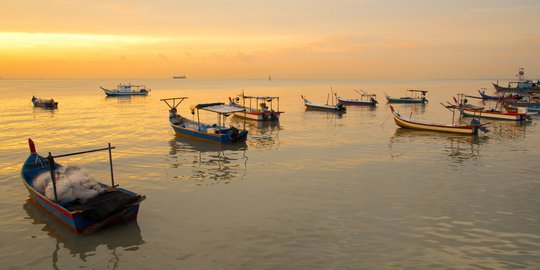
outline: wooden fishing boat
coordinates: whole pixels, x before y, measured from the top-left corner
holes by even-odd
[[[458,98],[453,97],[455,104],[447,102],[449,106],[442,104],[448,108],[460,109],[461,115],[464,116],[470,116],[474,117],[495,119],[517,121],[527,120],[531,118],[531,115],[527,113],[527,108],[519,108],[515,110],[513,109],[509,110],[505,108],[506,100],[501,100],[497,103],[493,109],[487,109],[483,107],[468,104],[468,100],[466,99],[464,94],[458,94]]]
[[[425,121],[418,120],[414,120],[409,117],[402,116],[400,113],[395,111],[393,107],[390,104],[391,111],[396,124],[403,128],[441,132],[463,134],[477,134],[479,130],[487,131],[482,123],[475,119],[472,120],[470,124],[466,125],[451,123],[453,124],[443,124]]]
[[[54,109],[58,108],[58,102],[54,101],[54,99],[48,99],[36,98],[34,95],[32,98],[32,102],[35,107],[41,107],[49,109]]]
[[[485,90],[482,91],[478,90],[478,91],[480,95],[483,100],[503,100],[501,99],[510,100],[519,100],[523,98],[523,96],[518,94],[514,94],[510,93],[506,95],[493,95],[495,96],[485,94]]]
[[[370,106],[374,107],[378,103],[376,99],[376,95],[374,94],[369,94],[365,92],[362,89],[362,93],[359,92],[355,90],[356,92],[360,94],[360,99],[347,99],[339,96],[335,93],[334,93],[339,103],[340,103],[346,106]]]
[[[237,117],[244,118],[249,120],[262,121],[279,121],[280,115],[285,112],[279,110],[279,97],[273,96],[247,96],[242,93],[234,99],[229,98],[229,105],[231,106],[240,108],[246,110],[232,113]],[[274,110],[274,101],[276,101],[276,110]]]
[[[100,86],[100,87],[104,92],[107,96],[146,96],[152,90],[148,89],[147,89],[145,85],[139,85],[123,84],[119,84],[116,89],[107,89]]]
[[[411,89],[413,90],[406,90],[406,96],[404,97],[400,97],[398,98],[389,96],[385,94],[388,103],[421,103],[423,104],[427,102],[426,95],[428,91],[424,90],[417,90]]]
[[[66,224],[74,231],[88,234],[108,225],[136,218],[140,204],[146,197],[118,187],[114,183],[111,150],[115,148],[110,145],[107,148],[97,149],[87,151],[54,156],[49,152],[48,157],[44,157],[37,154],[33,141],[29,139],[30,154],[22,167],[21,172],[23,183],[26,187],[32,199],[39,205],[52,215]],[[98,182],[103,191],[96,196],[88,199],[84,202],[78,199],[67,201],[60,200],[57,194],[57,188],[58,184],[56,178],[62,165],[55,162],[56,158],[75,155],[105,150],[109,150],[109,154],[111,170],[111,186]],[[34,185],[34,180],[43,173],[50,173],[51,180],[54,188],[54,199],[50,198],[36,189]]]
[[[540,93],[540,80],[535,81],[524,79],[524,68],[519,68],[517,76],[519,80],[515,81],[508,82],[508,86],[501,86],[497,80],[497,83],[492,83],[497,92],[511,92],[524,93],[529,92]]]
[[[524,100],[510,100],[506,102],[508,104],[515,107],[522,107],[527,108],[528,113],[529,112],[540,112],[540,95],[531,94]]]
[[[225,143],[233,143],[245,141],[249,132],[245,128],[245,121],[243,130],[240,130],[233,126],[227,127],[225,125],[226,117],[236,112],[244,112],[245,109],[227,105],[223,103],[213,103],[199,104],[191,108],[192,115],[197,115],[197,121],[188,119],[178,114],[177,107],[188,97],[179,97],[175,98],[160,99],[165,102],[169,108],[169,120],[170,124],[177,134],[192,139],[197,139],[220,144]],[[218,116],[218,123],[214,124],[205,124],[200,122],[200,110],[216,113]]]
[[[306,109],[311,110],[317,110],[328,111],[339,112],[341,113],[346,111],[346,108],[343,104],[339,103],[335,104],[337,105],[329,104],[315,103],[308,100],[302,95],[301,96],[301,97],[304,103]]]
[[[462,116],[470,116],[484,118],[515,121],[522,121],[530,119],[530,115],[527,112],[527,108],[521,107],[516,111],[509,111],[505,109],[480,109],[462,108]]]

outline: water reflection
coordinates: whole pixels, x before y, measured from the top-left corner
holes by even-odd
[[[51,108],[37,107],[33,106],[33,113],[34,117],[39,116],[37,115],[53,117],[55,113],[58,109],[56,108]]]
[[[185,169],[189,171],[189,175],[174,173],[174,179],[179,180],[193,180],[206,185],[218,183],[229,183],[231,180],[238,179],[242,180],[247,174],[247,165],[248,157],[246,156],[247,144],[243,142],[231,144],[225,144],[221,145],[189,139],[180,136],[176,136],[169,142],[170,148],[169,152],[170,162],[170,167],[176,169]]]
[[[489,124],[487,126],[490,131],[488,135],[491,139],[502,140],[521,139],[525,138],[526,132],[526,128],[532,124],[532,121],[516,121],[494,120],[490,120]]]
[[[465,135],[428,131],[397,128],[394,134],[390,139],[390,146],[391,150],[394,145],[405,144],[409,144],[418,146],[418,144],[426,145],[430,148],[438,144],[442,145],[442,153],[450,158],[454,165],[458,165],[473,160],[480,160],[480,149],[482,144],[486,142],[488,138],[484,136]],[[400,154],[392,153],[392,158],[399,157]]]
[[[250,147],[261,149],[268,149],[275,148],[279,146],[279,132],[283,129],[278,121],[250,121],[246,123],[246,128],[249,132],[248,143]]]
[[[426,108],[425,104],[419,103],[387,103],[387,109],[391,104],[398,112],[400,109],[404,109],[404,111],[402,112],[404,115],[406,110],[407,114],[409,114],[411,112],[413,112],[417,114],[422,114],[425,112]]]
[[[104,98],[107,103],[114,103],[137,104],[141,104],[146,103],[147,99],[146,101],[147,96],[105,96]]]
[[[116,269],[120,261],[120,257],[116,254],[117,248],[126,251],[137,251],[141,245],[145,243],[142,238],[140,229],[136,220],[134,220],[124,223],[110,226],[89,236],[77,234],[71,231],[67,226],[56,219],[39,206],[34,203],[29,197],[24,204],[23,207],[27,214],[27,219],[31,220],[32,224],[39,225],[43,225],[42,231],[46,233],[49,237],[56,239],[56,246],[51,257],[52,259],[52,265],[54,269],[58,269],[59,256],[61,250],[64,248],[68,249],[70,254],[74,256],[78,256],[82,261],[86,261],[88,257],[95,255],[99,246],[105,246],[110,252],[110,256],[107,262],[111,264],[109,268]]]
[[[317,110],[305,110],[302,115],[305,118],[319,117],[321,118],[332,119],[343,118],[344,112],[327,111]]]

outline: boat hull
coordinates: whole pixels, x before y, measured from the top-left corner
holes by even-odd
[[[148,94],[149,93],[145,91],[137,92],[122,92],[107,90],[103,90],[106,95],[109,96],[113,97],[114,96],[147,96]]]
[[[38,107],[50,109],[54,109],[58,108],[58,102],[43,103],[39,103],[37,102],[33,104],[35,105],[33,106]]]
[[[341,107],[337,106],[322,105],[310,103],[305,103],[305,105],[306,109],[311,110],[331,111],[336,112],[342,112],[346,111],[346,107],[342,106]]]
[[[191,128],[186,125],[178,124],[171,123],[172,128],[176,133],[181,136],[192,139],[205,141],[219,144],[230,143],[234,143],[244,141],[246,140],[248,132],[244,130],[238,132],[237,136],[230,132],[224,133],[220,132],[219,134],[215,133],[210,133],[206,131],[200,131],[194,128]]]
[[[279,121],[280,115],[283,112],[262,111],[260,112],[246,112],[245,114],[242,112],[238,112],[232,113],[235,115],[234,116],[245,119],[249,120],[260,121]]]
[[[386,96],[388,103],[413,103],[422,104],[426,103],[426,99],[424,98],[410,98],[404,97],[400,98],[396,98],[388,96]]]
[[[377,105],[376,101],[359,100],[349,99],[345,99],[338,96],[337,99],[339,102],[340,103],[346,106],[371,106],[373,107]]]
[[[471,116],[483,118],[496,119],[502,120],[517,121],[522,121],[527,119],[528,117],[526,113],[519,113],[509,112],[505,113],[496,111],[477,110],[467,109],[463,109],[461,113],[465,116]]]
[[[405,128],[419,130],[433,131],[449,133],[464,134],[472,135],[478,133],[478,129],[474,127],[466,126],[457,127],[453,126],[435,125],[430,125],[413,122],[404,120],[394,116],[395,123],[399,126]]]

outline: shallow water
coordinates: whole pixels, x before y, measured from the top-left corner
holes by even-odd
[[[407,88],[427,88],[428,105],[395,105],[400,112],[414,118],[446,123],[451,121],[451,113],[440,105],[459,93],[475,94],[478,88],[490,86],[490,81],[372,81],[244,80],[208,81],[190,80],[144,80],[152,90],[148,97],[106,98],[98,86],[113,87],[120,81],[94,80],[36,80],[22,81],[0,80],[3,105],[0,109],[0,211],[3,218],[0,222],[0,264],[10,269],[82,268],[145,269],[182,268],[193,269],[471,269],[540,268],[540,192],[539,168],[535,164],[540,158],[538,117],[527,123],[491,121],[490,132],[475,137],[404,130],[394,124],[384,100],[384,93],[399,97]],[[109,227],[91,236],[76,236],[30,201],[20,178],[20,168],[29,153],[26,140],[31,137],[35,141],[38,152],[58,154],[104,147],[110,142],[114,147],[115,181],[123,187],[146,195],[136,222]],[[196,103],[224,101],[243,90],[250,95],[280,95],[280,109],[285,111],[279,123],[267,124],[245,123],[250,133],[245,144],[223,147],[175,136],[167,121],[167,108],[159,98],[189,96],[180,107],[180,113],[190,115],[189,106]],[[325,102],[330,88],[345,97],[356,98],[355,88],[377,93],[380,104],[375,109],[350,107],[344,115],[304,110],[300,94],[315,102]],[[109,182],[107,153],[98,153],[58,160],[81,166],[95,178]],[[58,110],[32,108],[31,95],[58,100]],[[214,115],[202,115],[207,122],[215,121]],[[230,122],[242,126],[242,121],[232,118]]]

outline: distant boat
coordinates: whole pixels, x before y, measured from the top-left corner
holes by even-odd
[[[36,98],[34,95],[32,98],[32,102],[35,107],[41,107],[49,109],[56,109],[58,106],[58,102],[55,102],[54,99],[48,99]]]
[[[264,121],[279,121],[280,115],[285,112],[279,110],[279,97],[273,96],[245,96],[243,92],[234,99],[229,98],[230,103],[228,105],[236,107],[246,110],[244,111],[232,113],[236,116],[241,118],[245,118],[249,120]],[[276,101],[276,108],[274,108],[274,101]]]
[[[119,84],[116,89],[108,89],[101,87],[100,87],[104,92],[107,96],[146,96],[152,90],[148,89],[147,89],[145,85],[139,85],[123,84]]]
[[[306,108],[306,109],[315,110],[331,111],[338,112],[344,112],[346,111],[346,107],[342,104],[341,103],[337,103],[336,105],[326,103],[328,104],[316,103],[307,100],[302,94],[301,97],[303,101]]]
[[[411,119],[413,118],[403,116],[398,112],[394,110],[393,106],[389,105],[396,124],[401,127],[404,128],[420,130],[433,131],[450,133],[465,134],[477,134],[479,130],[487,131],[484,126],[485,124],[480,123],[477,119],[473,119],[470,124],[466,125],[458,124],[453,123],[453,119],[451,124],[443,124],[425,121],[415,120]]]
[[[171,126],[175,131],[179,135],[187,137],[191,139],[197,139],[220,144],[225,143],[233,143],[245,141],[249,132],[245,128],[245,122],[243,131],[231,126],[227,128],[225,125],[225,120],[228,115],[237,112],[246,111],[242,108],[225,105],[224,103],[213,103],[199,104],[191,108],[192,114],[197,116],[197,121],[183,117],[177,113],[177,108],[186,97],[180,97],[176,98],[160,99],[170,108],[169,113],[169,121]],[[218,123],[212,124],[205,124],[200,122],[199,111],[201,110],[212,112],[218,114]]]
[[[178,76],[174,76],[171,78],[176,79],[186,79],[188,78],[184,75],[180,75]]]
[[[360,94],[361,99],[347,99],[339,96],[335,93],[338,102],[346,106],[370,106],[374,107],[378,103],[376,99],[376,95],[374,94],[369,94],[365,92],[362,89],[362,93],[361,93],[356,90],[355,91]]]
[[[388,103],[422,103],[422,104],[427,102],[426,95],[428,91],[424,90],[405,90],[407,91],[407,95],[405,97],[401,97],[397,98],[389,96],[385,94],[385,95],[387,99]]]
[[[112,159],[110,160],[111,170],[111,187],[97,181],[97,185],[103,190],[94,197],[88,198],[83,202],[78,198],[67,201],[62,201],[60,195],[69,192],[65,190],[57,192],[57,187],[59,182],[58,175],[63,175],[62,170],[63,166],[55,162],[56,158],[81,154],[105,150],[111,151],[114,147],[105,148],[55,156],[52,156],[49,151],[49,157],[44,157],[37,154],[33,141],[30,138],[28,141],[31,153],[22,167],[21,172],[23,183],[27,189],[32,199],[46,211],[61,221],[67,224],[73,231],[88,234],[108,225],[136,218],[139,209],[139,205],[146,197],[118,187],[114,183],[114,179],[112,173]],[[52,184],[54,193],[52,198],[38,190],[39,185],[34,183],[38,176],[44,173],[51,173],[49,180]],[[77,185],[76,189],[84,186],[82,185]],[[84,187],[90,188],[86,182]],[[66,178],[61,181],[71,181]]]

